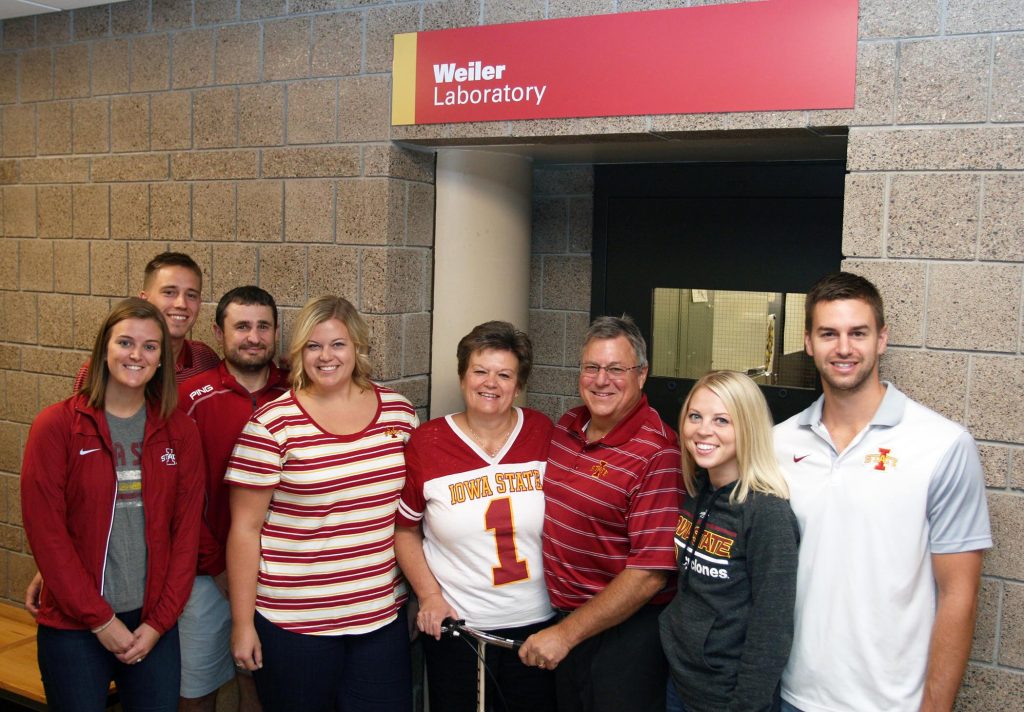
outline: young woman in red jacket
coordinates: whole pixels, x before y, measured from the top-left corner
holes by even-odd
[[[171,710],[177,709],[180,669],[176,621],[190,593],[196,565],[204,467],[196,425],[177,409],[173,359],[167,327],[155,306],[133,297],[116,304],[96,336],[88,379],[80,394],[42,410],[31,427],[23,461],[21,487],[24,526],[44,583],[38,612],[38,659],[49,710],[104,710],[110,681],[115,680],[124,709]]]

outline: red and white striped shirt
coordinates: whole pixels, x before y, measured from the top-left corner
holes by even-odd
[[[394,551],[395,512],[405,478],[404,447],[418,420],[411,404],[397,392],[375,385],[379,409],[369,425],[359,433],[341,436],[323,431],[303,409],[291,391],[257,411],[242,432],[231,458],[224,481],[240,487],[275,488],[262,532],[256,608],[270,622],[292,632],[322,635],[360,634],[373,631],[393,621],[406,596],[405,585],[397,566]]]

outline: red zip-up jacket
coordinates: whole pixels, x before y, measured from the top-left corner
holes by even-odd
[[[115,613],[101,595],[117,485],[111,437],[104,412],[89,407],[84,396],[75,396],[44,409],[35,419],[29,433],[21,472],[21,494],[24,525],[36,562],[45,582],[40,599],[39,623],[59,629],[93,629],[109,621]],[[166,420],[160,418],[158,404],[147,404],[141,467],[147,562],[142,620],[162,635],[175,624],[190,594],[195,573],[205,469],[197,428],[192,420],[177,410]]]
[[[189,415],[198,425],[206,463],[205,504],[203,511],[197,574],[216,576],[226,570],[225,551],[230,525],[229,488],[223,480],[235,443],[249,419],[258,408],[288,392],[288,372],[270,363],[267,384],[258,391],[251,393],[236,380],[222,360],[217,368],[208,370],[178,384],[178,407]]]

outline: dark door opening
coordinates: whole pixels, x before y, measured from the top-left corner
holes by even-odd
[[[591,315],[629,313],[647,338],[651,371],[645,389],[650,402],[667,422],[676,426],[681,405],[697,377],[712,367],[744,370],[760,383],[777,423],[800,411],[817,397],[821,389],[802,347],[802,295],[820,276],[839,269],[841,260],[842,210],[845,164],[841,160],[808,162],[602,165],[595,168],[595,213]]]

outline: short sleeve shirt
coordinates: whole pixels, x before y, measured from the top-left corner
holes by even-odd
[[[414,409],[402,395],[377,385],[378,411],[369,425],[358,433],[341,436],[322,431],[290,391],[257,411],[245,427],[235,447],[224,480],[234,486],[275,489],[262,532],[256,608],[267,620],[291,632],[326,635],[355,634],[371,632],[394,620],[406,594],[394,553],[394,530],[397,501],[405,480],[404,446],[418,422]]]
[[[805,712],[844,710],[917,710],[922,694],[936,600],[931,555],[988,549],[991,539],[983,475],[973,438],[964,428],[906,397],[890,383],[872,422],[839,454],[821,421],[824,398],[774,429],[776,456],[790,487],[792,507],[801,530],[794,645],[783,680],[783,698]]]
[[[520,418],[504,447],[492,458],[458,428],[450,416],[430,421],[414,433],[407,449],[408,478],[399,504],[398,525],[412,527],[422,522],[424,531],[423,554],[445,597],[468,624],[483,629],[514,628],[550,619],[552,612],[544,582],[541,543],[544,509],[543,481],[552,426],[547,417],[536,411],[516,408]]]
[[[546,504],[543,547],[546,581],[552,604],[561,610],[574,610],[606,587],[625,568],[675,571],[674,533],[681,501],[681,460],[676,435],[648,404],[645,395],[635,409],[602,439],[588,444],[585,433],[591,416],[584,406],[569,411],[560,419],[553,434],[544,486]],[[668,603],[674,591],[674,582],[653,597],[651,603]]]

